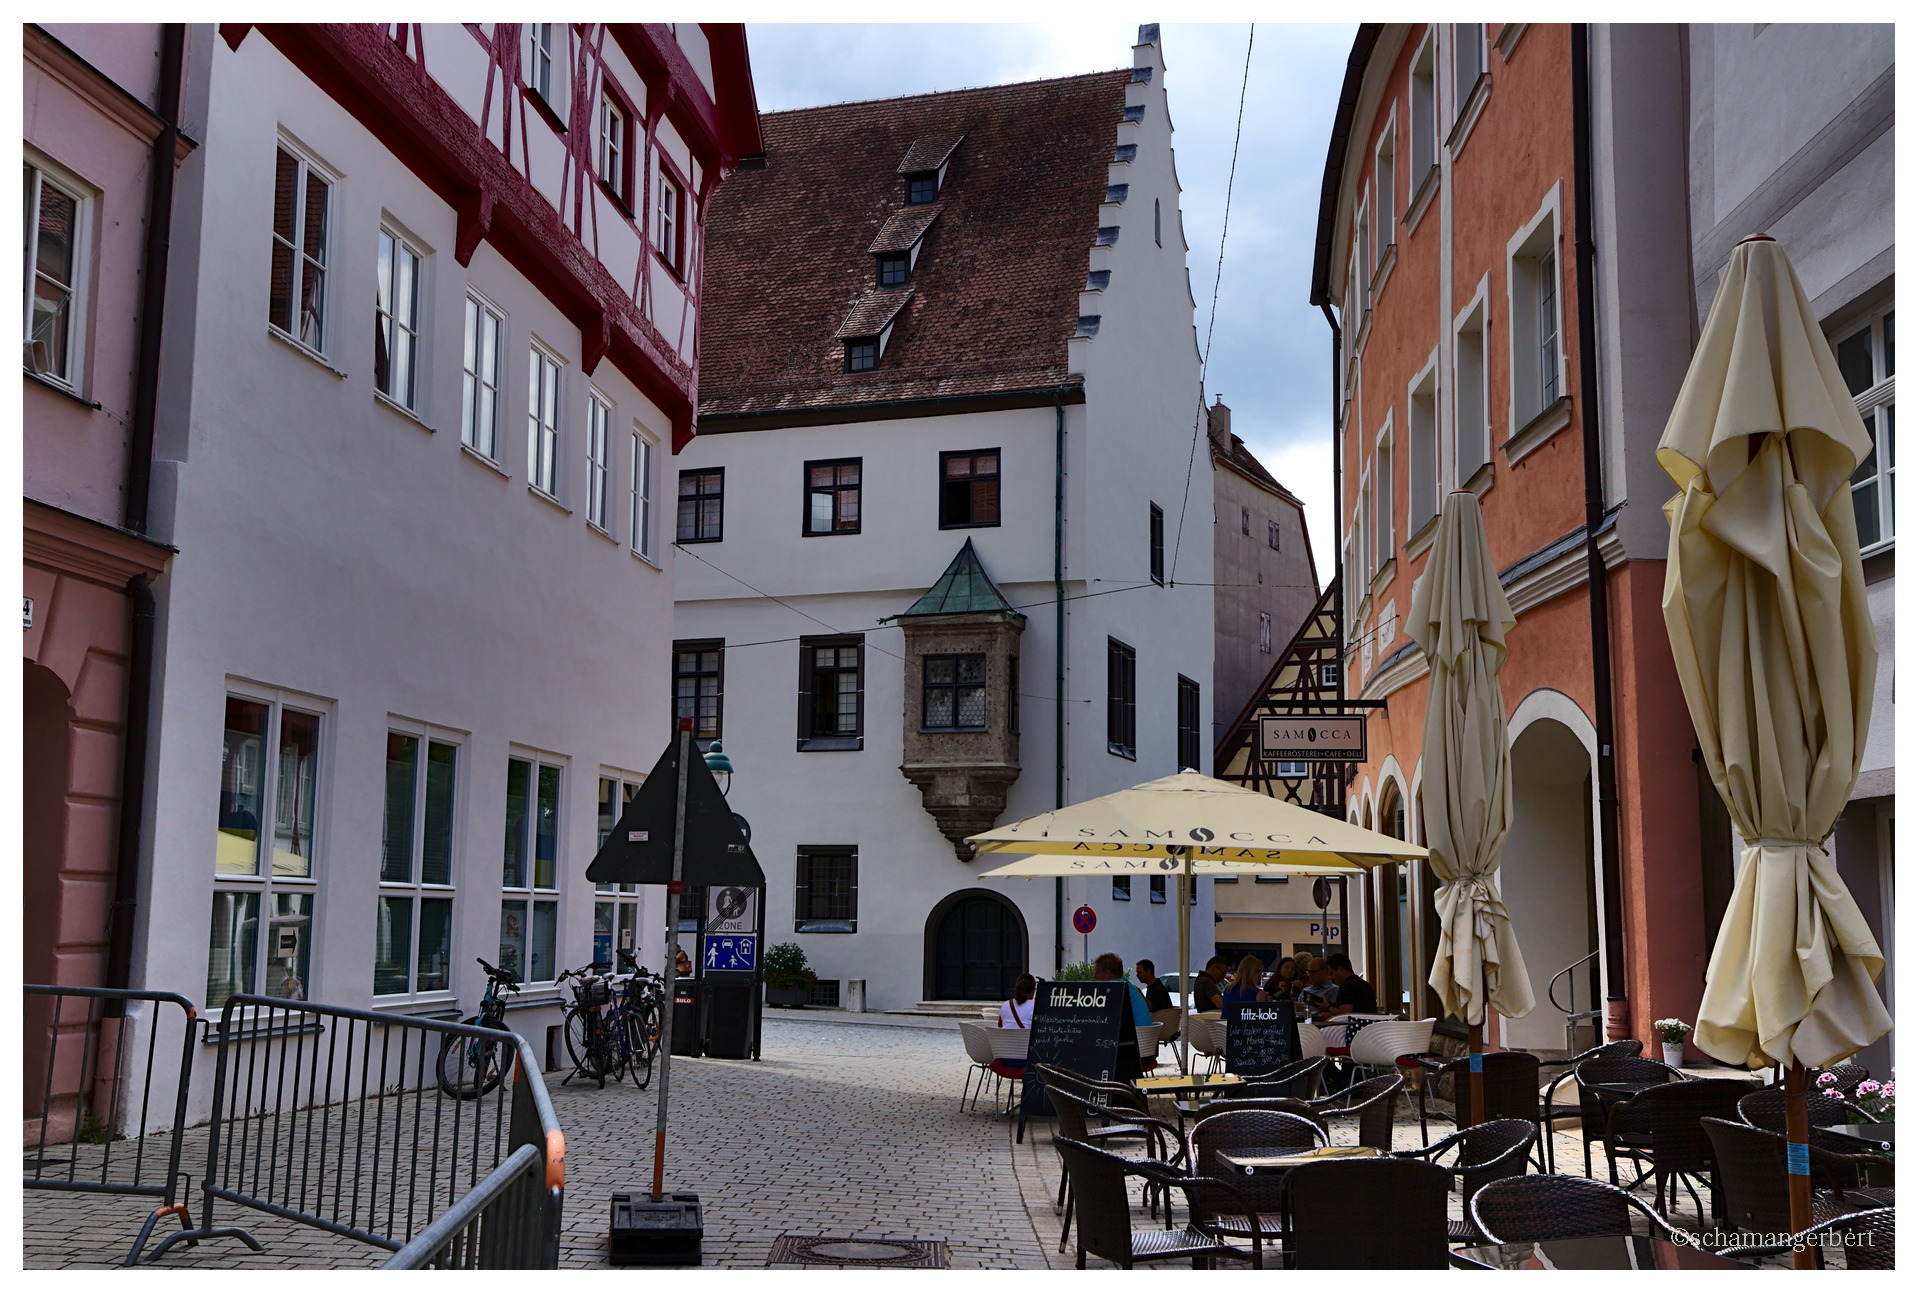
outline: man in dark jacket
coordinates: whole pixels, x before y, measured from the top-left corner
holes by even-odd
[[[1157,978],[1155,965],[1149,960],[1143,959],[1137,962],[1135,972],[1150,1012],[1157,1012],[1173,1007],[1170,990]]]

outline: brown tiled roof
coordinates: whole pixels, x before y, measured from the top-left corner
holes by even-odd
[[[1259,459],[1248,450],[1241,437],[1228,433],[1229,447],[1223,447],[1217,439],[1209,438],[1214,460],[1224,463],[1266,488],[1297,504],[1299,500],[1271,475]]]
[[[941,209],[937,204],[904,208],[887,218],[867,250],[871,254],[907,251],[921,238],[940,213]]]
[[[948,158],[963,138],[962,134],[951,132],[938,132],[917,138],[895,169],[899,175],[937,170]]]
[[[1114,72],[762,115],[766,169],[739,171],[717,190],[708,210],[700,346],[700,412],[705,417],[1020,391],[1068,383],[1067,361],[1129,73]],[[912,307],[899,316],[886,354],[875,371],[845,373],[840,327],[876,284],[872,248],[884,225],[904,208],[905,187],[896,169],[909,149],[935,135],[964,136],[949,165],[939,207],[943,216],[928,229],[914,273]]]
[[[866,291],[856,303],[834,334],[837,339],[875,337],[892,322],[912,295],[912,290],[886,289],[873,288]]]

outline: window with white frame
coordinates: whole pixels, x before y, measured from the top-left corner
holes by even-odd
[[[624,202],[626,197],[626,173],[628,118],[626,111],[611,95],[603,95],[600,101],[596,147],[596,171],[601,182]]]
[[[1512,409],[1511,426],[1516,433],[1558,400],[1563,391],[1560,272],[1557,254],[1558,213],[1550,208],[1509,247],[1509,312]]]
[[[447,991],[450,985],[454,898],[453,860],[458,746],[424,733],[390,731],[387,738],[386,787],[379,893],[376,900],[374,995],[395,995]]]
[[[523,73],[526,85],[550,105],[554,103],[555,30],[558,24],[548,23],[529,23],[524,25],[525,43]]]
[[[1435,373],[1430,367],[1416,382],[1409,393],[1407,470],[1408,492],[1406,533],[1410,539],[1437,516],[1439,484]]]
[[[1487,72],[1487,45],[1485,24],[1475,23],[1452,23],[1454,88],[1453,114],[1456,127],[1468,108],[1482,76]]]
[[[1270,613],[1262,611],[1258,613],[1258,648],[1261,653],[1268,654],[1272,652],[1272,619]]]
[[[586,505],[588,523],[602,530],[606,529],[608,497],[608,446],[612,407],[600,393],[590,390],[588,402]]]
[[[279,998],[306,999],[310,982],[316,870],[314,839],[321,715],[285,704],[278,695],[229,695],[225,700],[206,1000],[207,1010],[217,1010],[234,994],[263,994]]]
[[[1876,312],[1865,324],[1848,332],[1834,345],[1839,368],[1874,445],[1854,471],[1851,486],[1859,542],[1863,550],[1891,545],[1895,537],[1895,404],[1894,381],[1895,341],[1894,311],[1890,308]]]
[[[684,194],[680,185],[662,166],[658,173],[654,246],[657,254],[676,274],[680,272],[683,262],[683,210]]]
[[[1456,326],[1454,342],[1454,428],[1456,484],[1463,486],[1490,460],[1485,335],[1485,303],[1483,299],[1474,304]]]
[[[1374,208],[1378,215],[1374,225],[1374,264],[1377,268],[1383,262],[1395,242],[1394,200],[1395,188],[1395,123],[1390,115],[1388,125],[1377,143],[1374,165]]]
[[[642,557],[650,560],[654,559],[654,503],[656,488],[655,443],[639,430],[636,423],[636,430],[631,434],[632,444],[630,491],[630,548]]]
[[[1356,279],[1356,308],[1362,320],[1372,307],[1371,289],[1371,276],[1374,264],[1371,255],[1371,202],[1364,196],[1356,208],[1354,220],[1354,256]]]
[[[1373,527],[1376,505],[1375,485],[1371,468],[1362,478],[1356,520],[1356,555],[1358,566],[1355,575],[1362,595],[1367,591],[1374,568],[1373,539]]]
[[[476,296],[468,295],[465,305],[462,412],[462,442],[490,460],[497,460],[497,415],[504,320],[499,312]]]
[[[1438,117],[1434,51],[1435,47],[1434,29],[1429,27],[1427,36],[1411,65],[1409,90],[1410,114],[1408,143],[1409,163],[1409,202],[1414,197],[1429,173],[1437,164]]]
[[[559,902],[557,865],[562,771],[559,766],[529,757],[508,757],[502,885],[503,891],[499,938],[499,965],[520,983],[549,982],[555,977]]]
[[[383,227],[378,238],[377,301],[374,371],[376,389],[384,396],[409,409],[416,409],[419,315],[422,257],[399,235]]]
[[[1373,475],[1375,485],[1374,508],[1374,559],[1376,566],[1383,566],[1393,558],[1395,544],[1392,502],[1393,434],[1392,418],[1390,414],[1377,439]]]
[[[555,475],[559,433],[559,390],[562,365],[560,361],[536,343],[529,348],[528,469],[529,484],[550,497],[557,497]]]
[[[639,913],[638,884],[601,882],[595,886],[593,950],[593,961],[614,965],[616,952],[637,950]],[[639,784],[632,779],[603,774],[599,779],[598,822],[598,844],[603,845],[638,792]]]
[[[314,352],[325,352],[326,283],[332,180],[309,159],[282,142],[277,148],[272,230],[272,261],[270,277],[269,324]]]
[[[82,371],[85,293],[82,282],[86,272],[87,223],[92,205],[87,190],[77,183],[52,176],[46,168],[30,160],[24,165],[25,295],[25,363],[28,371],[73,390],[78,388]]]

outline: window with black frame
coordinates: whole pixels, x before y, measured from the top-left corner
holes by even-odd
[[[1131,760],[1136,758],[1136,723],[1135,650],[1116,640],[1108,639],[1108,749],[1111,753]]]
[[[702,741],[721,738],[724,652],[724,644],[713,643],[676,643],[674,655],[675,718],[692,718],[694,722],[694,737]]]
[[[1177,679],[1177,760],[1180,769],[1199,771],[1201,760],[1200,721],[1201,686],[1195,681],[1180,675]]]
[[[944,528],[998,525],[1000,520],[1000,451],[993,449],[941,454],[941,477],[939,499],[939,525]]]
[[[816,461],[805,463],[804,470],[806,484],[803,521],[803,530],[806,535],[854,534],[860,532],[862,495],[861,485],[862,463],[858,458],[838,461]]]
[[[678,514],[676,538],[681,543],[718,541],[722,539],[724,485],[724,469],[686,470],[679,474]]]
[[[858,847],[851,845],[836,846],[802,846],[797,849],[795,875],[795,931],[801,933],[854,933],[857,929],[857,893]]]
[[[858,750],[861,745],[863,713],[863,669],[861,640],[857,638],[806,639],[801,642],[800,708],[798,750]]]
[[[941,654],[923,658],[922,730],[974,731],[986,729],[986,675],[984,654]]]
[[[1165,518],[1163,509],[1156,504],[1149,503],[1149,578],[1155,584],[1165,584]]]

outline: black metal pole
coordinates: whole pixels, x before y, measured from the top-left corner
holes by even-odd
[[[686,820],[688,769],[692,754],[692,717],[678,719],[677,785],[671,879],[667,900],[667,946],[666,957],[669,992],[669,1004],[662,1027],[660,1065],[660,1084],[657,1096],[655,1153],[651,1197],[656,1203],[662,1200],[662,1191],[677,983],[678,937],[680,900],[684,889],[684,843]]]

